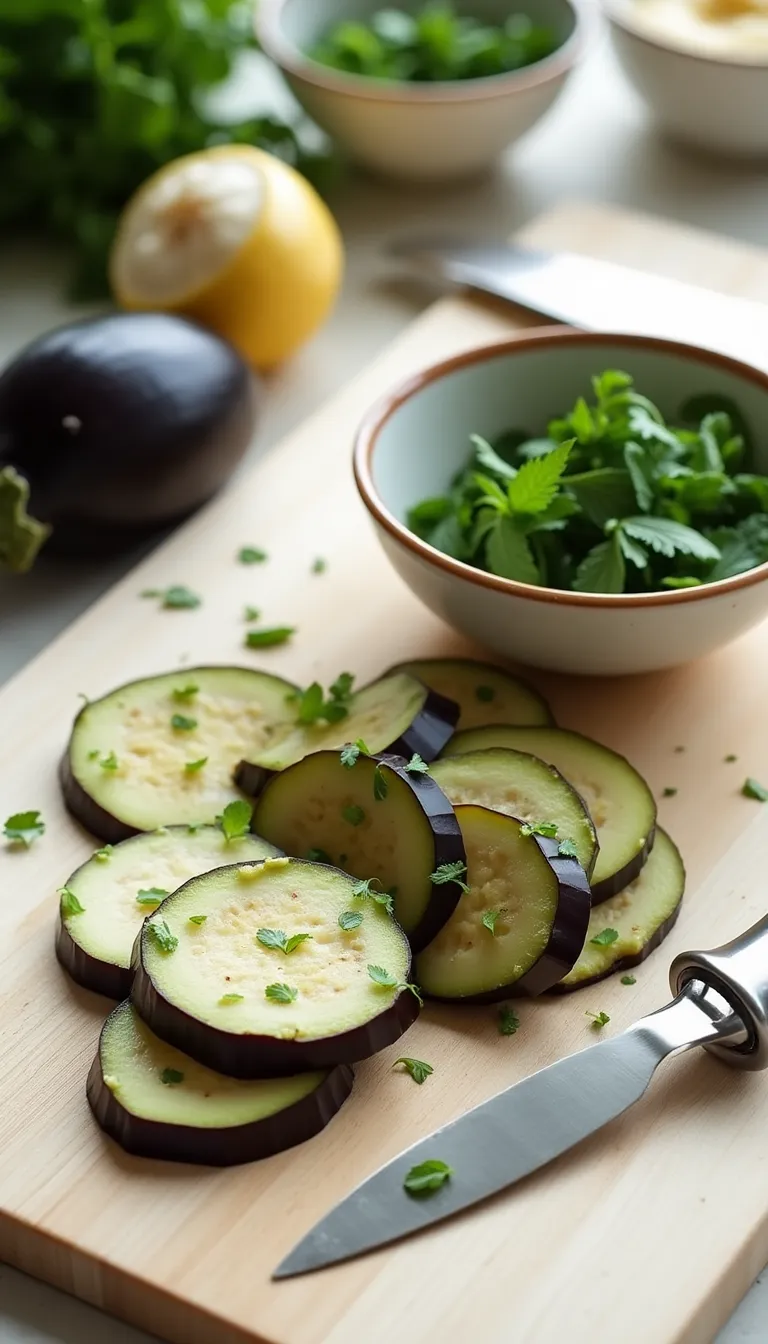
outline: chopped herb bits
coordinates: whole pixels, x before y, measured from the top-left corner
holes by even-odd
[[[428,774],[430,767],[422,758],[418,753],[415,752],[404,768],[406,772],[414,774]]]
[[[673,797],[677,795],[678,791],[677,787],[669,786],[663,787],[662,796],[665,798],[669,798]]]
[[[197,726],[197,719],[177,713],[171,717],[171,728],[175,731],[193,731]]]
[[[84,908],[76,894],[69,887],[65,887],[60,890],[60,911],[63,918],[69,918],[84,913]]]
[[[604,1011],[594,1012],[587,1010],[586,1014],[591,1020],[590,1027],[595,1030],[600,1030],[610,1021],[610,1017]]]
[[[590,939],[590,943],[597,946],[607,946],[611,945],[618,940],[619,936],[618,931],[612,928],[605,928]]]
[[[169,1086],[181,1084],[184,1080],[184,1073],[178,1070],[171,1068],[165,1068],[160,1075],[162,1083]]]
[[[178,946],[178,939],[171,931],[166,921],[156,921],[150,920],[146,926],[148,934],[161,952],[168,954],[173,953]]]
[[[191,683],[182,687],[176,688],[172,691],[172,697],[175,702],[180,703],[187,703],[194,699],[199,691],[199,686]]]
[[[469,886],[462,880],[467,871],[466,865],[461,860],[441,865],[430,875],[431,882],[435,885],[440,885],[455,882],[466,894],[469,890]]]
[[[265,562],[268,558],[267,553],[261,549],[255,547],[247,546],[241,548],[238,553],[237,558],[240,563],[246,565],[251,565]]]
[[[440,1189],[450,1178],[454,1173],[453,1169],[444,1162],[436,1159],[430,1159],[411,1168],[404,1178],[404,1188],[411,1195],[423,1196],[431,1194]]]
[[[373,793],[375,801],[381,801],[387,798],[388,792],[388,786],[387,781],[380,764],[377,764],[374,771],[373,782]]]
[[[317,557],[312,564],[311,571],[314,575],[320,575],[326,572],[327,566],[327,561],[321,557]]]
[[[749,777],[744,781],[741,792],[745,797],[762,802],[768,801],[768,790],[754,778]]]
[[[630,986],[636,984],[636,977],[630,974],[626,974],[621,977],[621,984],[626,986]]]
[[[366,815],[364,809],[358,805],[350,804],[343,807],[341,813],[342,817],[346,822],[355,827],[359,826],[365,819]]]
[[[217,818],[217,822],[227,841],[230,842],[249,833],[253,810],[250,804],[242,800],[233,800],[224,810],[223,814]]]
[[[296,632],[295,627],[281,626],[247,632],[244,643],[246,648],[263,648],[281,645],[289,641]]]
[[[195,774],[204,768],[208,761],[208,757],[206,756],[193,761],[186,762],[184,766],[184,772],[187,774]]]
[[[202,599],[185,585],[173,585],[164,590],[152,589],[141,592],[141,598],[155,598],[160,599],[160,605],[167,609],[195,609],[201,605]]]
[[[410,1057],[400,1057],[395,1062],[394,1068],[398,1065],[403,1065],[405,1069],[415,1082],[420,1085],[434,1072],[433,1066],[423,1061]]]
[[[207,915],[201,914],[203,915],[196,915],[190,916],[188,922],[192,924],[197,926],[201,926],[205,923],[207,919]]]
[[[220,1005],[229,1005],[244,1001],[244,997],[241,993],[224,993],[219,1000]]]
[[[519,1019],[513,1009],[507,1005],[502,1005],[498,1012],[498,1030],[500,1035],[507,1036],[516,1034],[520,1025]]]
[[[328,865],[332,865],[332,860],[326,851],[320,848],[313,847],[308,850],[306,855],[307,861],[314,862],[323,863]]]
[[[490,932],[491,936],[495,936],[495,927],[501,913],[499,910],[487,910],[482,917],[482,925]]]
[[[361,912],[349,910],[341,913],[338,920],[339,927],[346,932],[351,931],[359,927],[363,921],[363,916]]]
[[[261,610],[254,606],[246,605],[243,612],[243,619],[247,622],[258,622],[261,618]]]
[[[298,989],[290,986],[284,983],[274,983],[267,986],[265,990],[265,997],[270,1001],[281,1004],[288,1004],[294,1002],[298,996]]]
[[[42,837],[46,828],[40,812],[31,810],[13,814],[6,819],[3,829],[4,836],[9,845],[27,849],[32,845],[34,841]]]
[[[102,769],[109,772],[113,772],[119,770],[119,762],[114,751],[111,751],[110,753],[99,760],[99,764]]]

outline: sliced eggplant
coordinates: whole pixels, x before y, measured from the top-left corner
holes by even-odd
[[[457,729],[461,731],[497,723],[521,725],[553,725],[554,719],[545,699],[525,681],[493,665],[469,659],[421,659],[401,664],[391,669],[390,673],[406,673],[419,679],[432,690],[457,703],[461,709]]]
[[[681,855],[667,833],[658,828],[652,853],[638,878],[615,897],[592,911],[584,947],[575,966],[554,989],[559,992],[578,989],[618,972],[637,966],[661,944],[673,927],[680,912],[685,884],[685,871]],[[616,932],[618,937],[608,941],[605,936]]]
[[[465,805],[456,808],[467,854],[467,890],[454,913],[433,942],[416,958],[416,975],[423,992],[434,998],[481,1003],[501,1000],[513,993],[540,994],[563,978],[564,969],[570,970],[580,954],[590,917],[590,891],[588,878],[575,858],[560,856],[558,841],[537,834],[512,817],[477,806]]]
[[[410,771],[404,758],[391,756],[374,758],[361,754],[324,751],[311,754],[273,778],[259,798],[254,819],[256,829],[288,854],[305,858],[320,850],[331,863],[360,879],[376,879],[377,891],[392,894],[395,916],[407,934],[414,950],[420,950],[439,932],[458,902],[462,888],[454,881],[434,885],[431,875],[445,865],[460,864],[462,872],[466,862],[462,836],[450,802],[431,775]],[[345,767],[342,754],[355,762]]]
[[[531,753],[555,767],[564,776],[585,802],[597,831],[599,850],[591,881],[593,904],[601,903],[619,892],[637,877],[653,848],[656,819],[656,802],[646,782],[624,757],[590,738],[559,728],[518,727],[498,725],[455,735],[444,753],[446,757],[497,747],[505,747]]]
[[[513,816],[524,822],[550,821],[557,826],[557,838],[573,840],[577,858],[590,877],[599,852],[595,827],[584,802],[576,791],[552,765],[526,753],[505,748],[495,748],[442,759],[432,764],[431,775],[454,805],[474,804]]]
[[[232,781],[233,770],[245,752],[262,748],[291,713],[287,699],[297,692],[292,684],[271,674],[237,667],[199,667],[132,682],[83,707],[77,717],[61,768],[62,789],[67,809],[91,832],[111,844],[161,825],[212,823],[230,801],[240,796]]]
[[[256,835],[248,834],[228,841],[218,827],[174,827],[132,837],[113,848],[100,849],[66,881],[61,900],[56,950],[60,963],[75,981],[90,990],[117,999],[127,997],[133,977],[131,959],[135,939],[145,918],[159,906],[165,897],[194,876],[237,861],[256,861],[281,854],[279,850]]]
[[[348,1065],[279,1079],[237,1080],[212,1071],[159,1039],[147,1028],[130,1003],[123,1002],[107,1017],[87,1083],[87,1098],[99,1126],[127,1152],[144,1157],[225,1167],[269,1157],[314,1137],[328,1124],[350,1094],[354,1080]]]
[[[325,749],[340,750],[346,743],[362,740],[372,754],[388,753],[409,758],[416,752],[428,763],[436,757],[451,738],[459,713],[458,705],[426,687],[423,683],[405,674],[392,674],[372,683],[351,695],[345,717],[334,723],[319,722],[311,724],[300,723],[297,717],[260,748],[243,760],[236,774],[236,783],[249,795],[256,797],[271,776],[287,768],[311,753]]]
[[[158,913],[145,921],[136,943],[131,998],[140,1015],[156,1034],[203,1064],[233,1077],[251,1078],[295,1073],[363,1059],[397,1040],[418,1015],[420,1002],[409,987],[411,950],[402,930],[379,903],[355,896],[355,879],[327,865],[277,857],[254,865],[241,863],[194,878],[166,900]]]

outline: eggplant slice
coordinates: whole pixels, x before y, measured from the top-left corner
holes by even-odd
[[[498,725],[455,735],[444,754],[448,757],[491,748],[504,747],[531,753],[556,768],[584,800],[597,832],[599,851],[592,876],[592,900],[595,905],[614,896],[637,877],[652,850],[656,823],[656,802],[646,782],[624,757],[590,738],[559,728],[518,727]]]
[[[312,753],[322,750],[339,750],[347,743],[363,740],[372,754],[388,753],[409,758],[416,752],[427,762],[434,760],[451,739],[459,713],[458,705],[426,687],[423,683],[406,674],[392,674],[368,685],[350,696],[347,715],[337,723],[302,724],[296,718],[258,751],[252,753],[242,761],[236,774],[236,782],[248,795],[257,796],[271,776],[280,772]]]
[[[256,670],[224,666],[186,669],[132,682],[85,706],[77,716],[60,771],[65,806],[90,832],[113,844],[139,832],[155,830],[160,825],[212,823],[228,803],[241,796],[231,780],[234,768],[245,753],[263,747],[291,712],[287,701],[297,689],[284,679]]]
[[[480,1003],[499,1001],[515,993],[539,994],[558,982],[575,963],[582,948],[590,916],[590,887],[585,873],[575,858],[559,856],[557,841],[531,833],[519,820],[479,807],[465,804],[456,809],[467,853],[469,889],[441,933],[416,959],[416,975],[424,993],[434,998]],[[483,917],[496,915],[492,930],[483,923]]]
[[[115,847],[99,850],[67,880],[61,902],[56,952],[61,965],[80,986],[117,1000],[128,996],[133,976],[131,961],[134,942],[145,918],[159,906],[164,897],[195,876],[238,861],[255,861],[280,855],[281,851],[252,833],[228,842],[218,827],[173,827],[132,837]],[[70,893],[76,896],[80,911],[71,913]]]
[[[662,943],[673,927],[680,912],[685,884],[685,869],[679,852],[667,833],[658,828],[653,850],[646,865],[637,879],[612,899],[593,910],[584,947],[575,966],[554,989],[561,992],[582,988],[613,974],[639,965]],[[607,929],[618,933],[618,938],[607,943],[591,941]]]
[[[406,673],[419,679],[432,690],[458,703],[460,710],[457,732],[496,723],[545,726],[554,724],[552,713],[545,699],[525,681],[495,666],[470,659],[421,659],[401,664],[391,669],[389,673]]]
[[[558,840],[571,839],[576,849],[576,856],[589,877],[594,869],[598,853],[598,843],[594,824],[581,797],[554,767],[529,754],[507,748],[496,748],[445,758],[431,764],[432,777],[454,805],[473,804],[512,816],[529,823],[547,821],[558,825]]]
[[[230,1166],[269,1157],[314,1137],[328,1124],[352,1091],[353,1071],[347,1066],[277,1079],[237,1080],[215,1073],[157,1038],[143,1023],[130,1003],[123,1002],[107,1017],[87,1083],[87,1098],[99,1126],[127,1152],[144,1157],[217,1166]]]
[[[240,863],[192,879],[171,896],[143,925],[134,950],[132,1001],[147,1025],[161,1038],[211,1068],[237,1078],[252,1078],[293,1073],[361,1060],[393,1043],[415,1021],[421,1004],[409,987],[411,953],[404,932],[378,903],[355,896],[353,878],[327,865],[277,857],[257,864]],[[288,951],[276,945],[299,934],[306,939]],[[345,928],[342,917],[361,914],[361,923]]]
[[[460,829],[449,800],[429,774],[409,772],[404,758],[358,756],[353,766],[345,767],[338,752],[325,751],[311,754],[272,779],[258,800],[254,820],[255,829],[292,856],[310,859],[320,850],[330,863],[360,879],[376,879],[377,891],[392,893],[395,917],[408,935],[413,950],[420,950],[440,931],[458,902],[462,888],[454,881],[434,886],[431,875],[445,864],[467,864]]]

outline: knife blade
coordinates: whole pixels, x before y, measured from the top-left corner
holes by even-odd
[[[501,242],[465,244],[455,240],[406,238],[389,245],[389,253],[440,279],[506,299],[548,317],[586,330],[660,337],[693,344],[745,361],[768,372],[768,304],[739,298],[614,263],[570,253],[550,253]]]
[[[658,1065],[667,1057],[701,1045],[732,1065],[750,1069],[768,1069],[768,915],[740,937],[714,951],[680,953],[671,964],[670,979],[674,999],[618,1035],[558,1061],[506,1089],[401,1152],[353,1190],[309,1231],[274,1271],[273,1279],[289,1278],[335,1264],[423,1230],[494,1195],[546,1165],[629,1109],[645,1092]],[[432,1159],[446,1163],[452,1172],[440,1188],[421,1198],[409,1195],[403,1185],[410,1168]]]

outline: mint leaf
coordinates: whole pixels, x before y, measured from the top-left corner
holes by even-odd
[[[597,544],[579,565],[573,584],[575,592],[618,594],[624,591],[626,571],[618,534],[616,531],[611,539]]]
[[[270,1001],[282,1004],[288,1004],[294,1002],[298,996],[298,989],[290,986],[283,982],[277,982],[267,986],[265,990],[265,997]]]
[[[192,718],[175,712],[171,719],[171,728],[175,731],[193,731],[197,726],[197,720]]]
[[[194,915],[190,916],[188,922],[194,924],[192,925],[201,926],[205,923],[207,919],[207,915]]]
[[[533,585],[540,585],[541,577],[529,544],[516,522],[510,517],[499,515],[486,536],[486,557],[489,570],[498,576]]]
[[[178,945],[178,939],[171,931],[166,921],[154,921],[150,919],[146,926],[147,932],[159,950],[166,954],[174,952]]]
[[[663,555],[671,558],[677,552],[688,555],[703,561],[717,561],[720,557],[720,552],[716,546],[698,531],[667,518],[631,517],[622,520],[621,527],[625,533]]]
[[[284,951],[286,955],[290,955],[293,951],[306,941],[313,939],[313,935],[305,932],[290,935],[285,944]]]
[[[359,927],[363,921],[363,916],[361,912],[349,910],[341,913],[338,920],[339,927],[344,931],[350,931]]]
[[[398,984],[397,978],[385,969],[377,965],[371,965],[369,964],[367,968],[370,979],[377,985],[388,988],[396,988]]]
[[[353,883],[352,893],[353,899],[370,899],[384,907],[391,917],[394,913],[394,895],[396,888],[388,892],[374,890],[374,884],[378,883],[379,879],[374,878],[365,880],[361,879]]]
[[[536,514],[542,512],[550,504],[558,490],[573,444],[573,440],[562,443],[548,454],[526,462],[520,469],[516,477],[507,486],[507,496],[510,509],[517,514]]]
[[[567,476],[563,480],[563,487],[573,495],[588,519],[602,529],[608,521],[634,512],[637,502],[629,472],[625,469],[610,467]]]
[[[619,543],[623,557],[642,571],[648,565],[648,553],[641,546],[625,533],[620,526],[616,529],[619,540]]]
[[[28,848],[45,833],[45,824],[39,811],[27,811],[11,815],[4,823],[3,834],[10,845]]]
[[[414,1166],[409,1170],[404,1179],[404,1189],[412,1196],[423,1196],[431,1194],[438,1190],[455,1174],[452,1168],[440,1160],[430,1159]]]
[[[402,1064],[415,1082],[420,1085],[434,1072],[433,1066],[423,1061],[410,1057],[400,1057],[395,1062],[393,1067]]]
[[[249,833],[253,810],[250,804],[242,800],[235,800],[226,806],[222,814],[216,820],[225,837],[227,843],[242,837]]]
[[[574,841],[568,837],[559,842],[558,847],[558,852],[559,856],[569,858],[578,858],[578,850]]]
[[[418,774],[429,774],[430,766],[426,763],[418,753],[414,753],[404,768],[407,773]]]
[[[257,929],[256,940],[263,946],[269,949],[280,950],[284,950],[286,943],[286,935],[284,931],[280,930],[265,928]]]
[[[495,927],[501,913],[501,910],[489,910],[483,913],[481,923],[489,931],[492,936],[495,936]]]
[[[441,865],[429,876],[433,885],[441,885],[453,882],[457,884],[465,894],[471,889],[462,879],[467,872],[467,865],[459,860]]]
[[[161,903],[169,894],[168,890],[153,887],[148,889],[139,889],[136,899],[138,904],[143,905],[151,905],[155,907]]]
[[[649,480],[649,476],[652,465],[649,461],[647,453],[640,445],[631,442],[624,445],[624,458],[638,507],[645,513],[651,510],[654,500],[654,493]],[[630,507],[617,512],[612,516],[619,517],[632,511]]]

